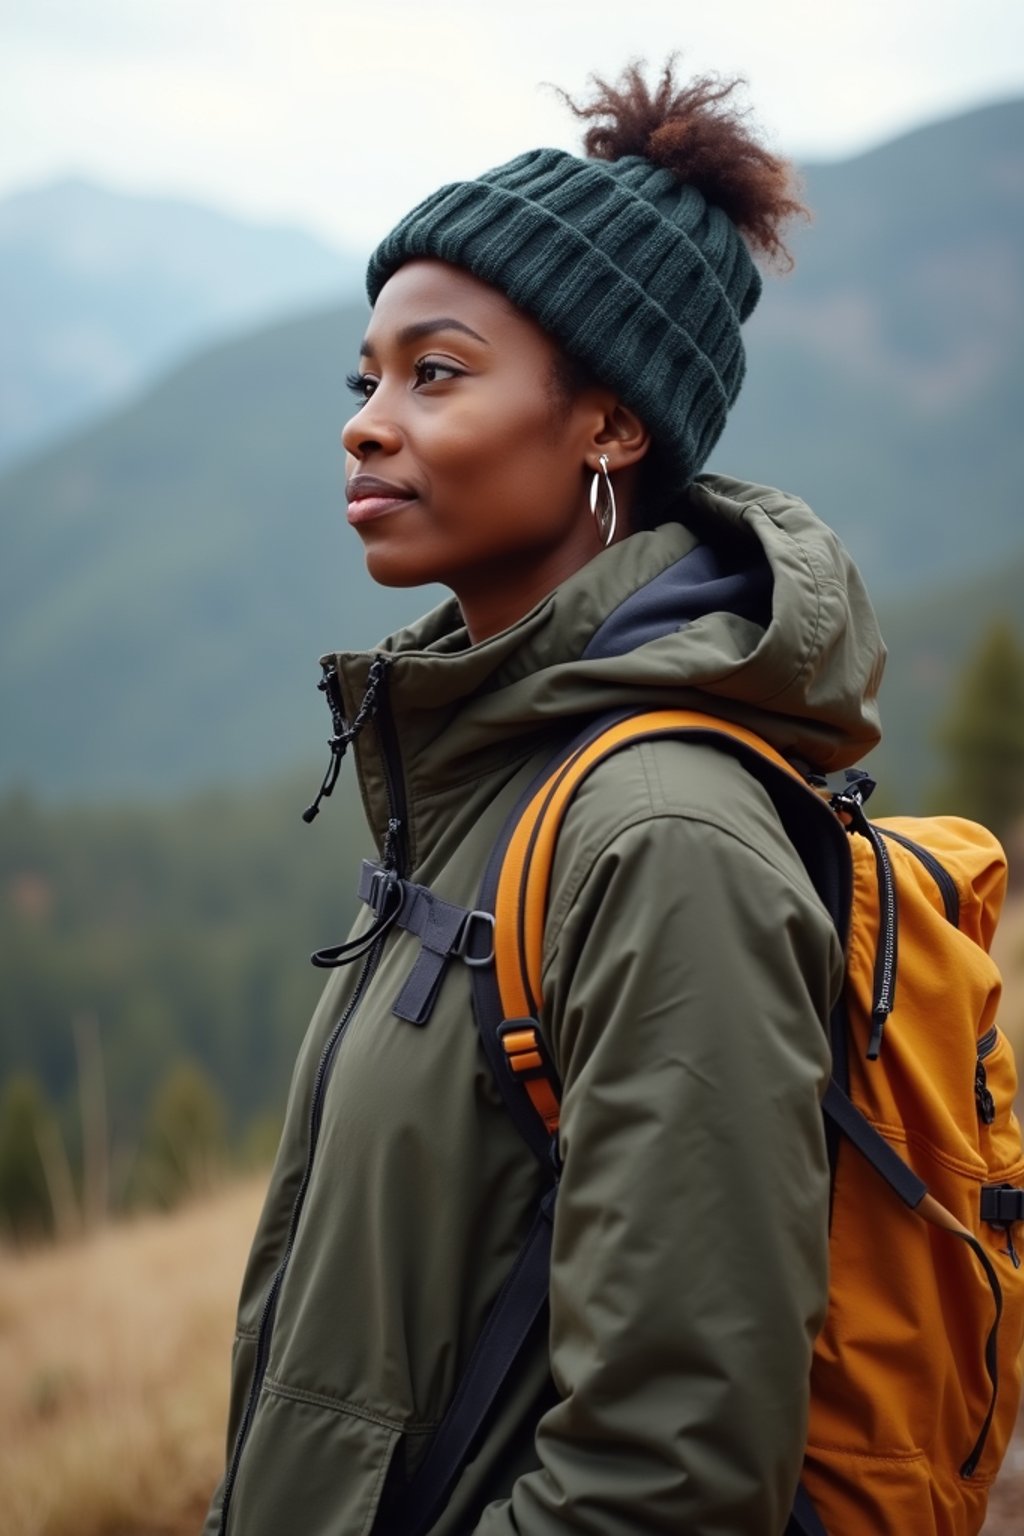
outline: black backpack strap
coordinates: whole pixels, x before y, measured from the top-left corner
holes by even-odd
[[[480,1041],[510,1118],[536,1158],[542,1174],[542,1195],[526,1239],[491,1309],[453,1397],[421,1463],[389,1513],[389,1526],[405,1536],[424,1536],[437,1519],[490,1412],[547,1303],[550,1274],[552,1227],[559,1172],[556,1137],[551,1136],[530,1100],[503,1044],[503,1026],[514,1023],[535,1028],[534,1020],[508,1021],[504,1016],[493,965],[476,965],[471,970],[473,1013]],[[479,899],[479,910],[493,912],[499,876],[508,843],[525,809],[554,768],[573,754],[579,742],[571,741],[543,765],[510,812],[485,868]],[[585,734],[588,738],[604,728],[604,720]]]
[[[829,1536],[802,1482],[797,1489],[789,1522],[786,1528],[785,1536]]]
[[[484,1423],[545,1308],[548,1296],[553,1212],[556,1187],[552,1185],[543,1198],[526,1239],[479,1336],[456,1391],[424,1459],[404,1491],[393,1514],[394,1528],[407,1536],[423,1536],[436,1521]]]

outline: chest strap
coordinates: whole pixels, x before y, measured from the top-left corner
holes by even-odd
[[[421,947],[416,960],[393,1005],[392,1012],[399,1018],[419,1026],[428,1023],[448,963],[454,956],[473,968],[491,965],[494,959],[494,916],[489,912],[457,906],[438,897],[428,887],[401,880],[401,902],[393,920],[394,925],[419,938]],[[388,877],[377,863],[363,860],[356,894],[380,917],[379,906],[387,901]]]

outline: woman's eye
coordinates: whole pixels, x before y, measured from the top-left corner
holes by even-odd
[[[416,364],[416,377],[418,383],[429,384],[441,381],[446,378],[452,378],[461,376],[461,370],[446,364],[435,361],[422,361]]]
[[[346,380],[346,387],[359,398],[364,401],[368,400],[375,390],[378,381],[374,377],[364,373],[355,372],[347,375]]]

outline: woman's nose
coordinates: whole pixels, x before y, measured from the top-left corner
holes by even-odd
[[[341,438],[345,451],[360,460],[376,450],[387,453],[396,451],[401,441],[399,429],[378,398],[379,391],[372,395],[342,429]]]

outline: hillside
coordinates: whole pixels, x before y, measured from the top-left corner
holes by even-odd
[[[900,599],[892,596],[879,605],[879,620],[890,653],[881,695],[884,735],[882,745],[872,757],[872,764],[891,804],[920,810],[930,788],[943,776],[935,739],[935,727],[948,711],[962,661],[992,622],[1003,617],[1013,622],[1019,639],[1024,644],[1024,556],[1021,552],[983,575],[961,583],[950,581],[934,590]]]
[[[806,180],[813,220],[792,241],[797,265],[792,275],[771,284],[747,328],[751,369],[714,462],[731,465],[732,472],[796,489],[843,534],[880,594],[904,594],[971,571],[978,574],[1007,551],[1018,551],[1024,446],[1012,405],[1024,391],[1024,101],[1012,101],[931,125],[847,162],[809,167]]]
[[[0,463],[44,446],[61,433],[99,415],[189,351],[226,334],[358,288],[360,264],[299,229],[255,225],[185,200],[119,193],[76,177],[19,192],[0,201],[0,302],[4,315],[4,347],[0,359]]]
[[[317,654],[333,646],[366,644],[431,603],[436,594],[374,590],[365,575],[360,547],[341,519],[343,464],[337,433],[350,407],[342,380],[353,361],[365,313],[358,304],[274,326],[197,356],[124,411],[0,480],[0,520],[6,553],[0,569],[0,786],[24,781],[47,793],[103,796],[171,792],[211,780],[257,779],[315,753],[327,730],[315,687]],[[751,326],[749,380],[712,465],[799,490],[843,534],[886,611],[936,613],[935,590],[967,641],[985,620],[996,583],[1011,616],[1023,607],[1005,572],[1022,554],[1017,485],[1024,476],[1024,440],[1015,417],[1024,371],[1024,102],[1011,102],[920,130],[857,159],[808,172],[818,220],[798,238],[794,276],[769,284]],[[887,697],[913,696],[921,720],[928,690],[898,680],[912,641],[895,646]],[[956,218],[946,208],[951,174],[959,188]],[[962,601],[954,589],[969,580],[976,584]],[[961,659],[942,641],[948,667]]]
[[[318,654],[336,644],[369,644],[421,607],[423,595],[380,592],[366,578],[357,538],[343,527],[343,461],[337,433],[348,407],[343,382],[366,317],[361,307],[284,324],[202,355],[136,404],[47,458],[21,467],[0,483],[0,521],[10,556],[0,568],[0,706],[7,724],[0,746],[0,780],[85,794],[157,793],[207,780],[248,782],[318,754],[330,721],[316,687]]]

